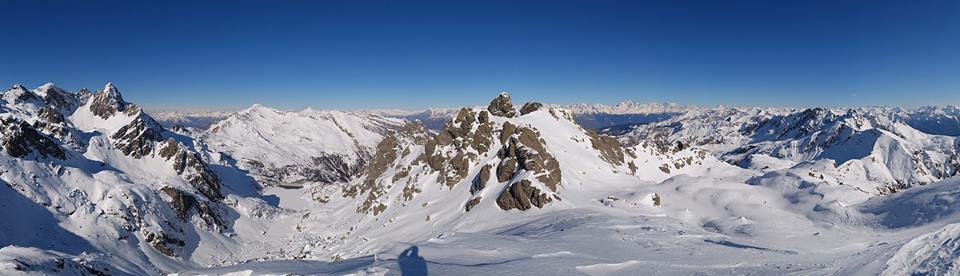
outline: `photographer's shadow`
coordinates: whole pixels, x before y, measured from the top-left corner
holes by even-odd
[[[423,276],[427,275],[427,264],[425,259],[418,254],[419,248],[414,245],[402,252],[398,257],[397,261],[401,271],[401,275],[406,276]]]

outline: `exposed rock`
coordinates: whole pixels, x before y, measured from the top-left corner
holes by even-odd
[[[36,151],[40,156],[44,157],[51,156],[62,160],[66,158],[66,155],[62,148],[54,141],[38,131],[33,127],[24,121],[16,118],[4,118],[2,121],[2,137],[0,137],[0,143],[10,156],[18,157],[22,157],[26,156],[30,153]]]
[[[473,182],[470,190],[471,194],[475,194],[485,188],[486,184],[489,180],[491,173],[491,164],[487,164],[482,167],[480,171],[477,175]]]
[[[465,207],[464,207],[466,212],[468,212],[475,206],[481,202],[482,197],[478,196],[479,197],[475,197],[466,202]]]
[[[160,191],[165,194],[171,199],[167,202],[181,220],[187,221],[191,215],[190,210],[196,210],[201,219],[210,227],[218,227],[224,225],[221,219],[208,204],[185,192],[172,187],[163,187]]]
[[[488,123],[490,122],[489,117],[489,111],[481,111],[479,114],[478,119],[479,123],[484,124]]]
[[[489,104],[487,109],[491,115],[510,118],[516,116],[516,110],[515,110],[510,97],[506,92],[502,92],[494,99]]]
[[[172,139],[167,139],[160,147],[159,154],[162,158],[174,161],[173,167],[177,174],[182,176],[195,188],[202,194],[211,200],[217,201],[223,198],[221,191],[221,187],[220,181],[216,174],[211,171],[196,152],[188,149]]]
[[[162,127],[148,116],[141,114],[141,116],[137,116],[133,121],[117,130],[111,137],[117,149],[118,149],[126,155],[136,158],[141,158],[152,153],[154,144],[161,140]]]
[[[366,193],[366,199],[362,205],[357,208],[357,212],[362,213],[370,213],[377,215],[386,209],[386,205],[380,202],[379,198],[385,194],[385,185],[381,182],[380,178],[395,162],[399,156],[397,152],[401,152],[401,143],[410,143],[418,145],[427,143],[434,140],[428,140],[428,132],[424,127],[422,123],[416,122],[412,122],[385,138],[378,144],[376,153],[372,157],[362,175],[363,180],[359,186],[348,186],[343,189],[343,195],[346,197],[356,197]],[[410,187],[410,191],[417,189],[416,187]]]
[[[145,241],[153,247],[158,251],[163,254],[170,257],[177,257],[177,255],[170,245],[175,245],[181,247],[185,245],[184,241],[174,238],[164,233],[160,233],[148,232],[145,237]]]
[[[527,102],[529,103],[525,103],[521,109],[520,114],[524,115],[538,110],[544,105],[538,102]]]
[[[195,199],[179,190],[171,187],[164,187],[160,190],[170,198],[169,205],[174,211],[181,219],[187,219],[189,216],[189,211],[195,203]]]
[[[498,180],[501,182],[508,180],[521,170],[525,170],[533,172],[537,174],[537,179],[547,185],[551,191],[555,191],[561,180],[561,172],[559,168],[559,162],[547,151],[543,140],[540,135],[536,130],[526,127],[520,127],[515,130],[516,136],[509,137],[508,142],[499,150],[498,155],[502,160],[500,165],[497,169]]]
[[[592,146],[595,150],[597,150],[603,160],[613,165],[620,166],[624,161],[624,153],[623,148],[618,140],[612,137],[600,134],[598,134],[592,130],[588,130],[588,134],[591,140]]]
[[[497,176],[498,182],[505,182],[510,180],[513,176],[517,169],[517,164],[518,164],[517,160],[513,158],[508,158],[510,159],[505,159],[501,161],[497,168]]]
[[[471,146],[480,153],[487,152],[493,144],[493,131],[492,124],[488,123],[483,123],[478,126],[475,133],[473,134]]]
[[[538,188],[531,186],[531,182],[526,179],[521,180],[521,181],[514,183],[507,189],[503,191],[497,199],[497,205],[503,210],[517,209],[523,211],[531,208],[534,206],[541,208],[553,200],[546,194],[541,192]]]
[[[485,152],[492,144],[492,126],[488,123],[482,124],[478,126],[475,133],[474,124],[478,122],[476,112],[468,108],[462,108],[455,119],[447,123],[441,131],[432,140],[426,141],[424,158],[432,170],[439,171],[438,181],[451,188],[467,176],[472,161],[476,160],[477,154],[467,149],[472,148],[480,152]],[[438,148],[448,149],[450,150],[438,150]]]
[[[110,83],[107,83],[104,89],[93,94],[89,107],[93,114],[103,119],[107,119],[115,115],[116,112],[125,112],[128,108],[129,104],[124,101],[118,89]]]
[[[509,122],[504,122],[502,128],[500,138],[500,142],[505,145],[511,135],[513,135],[517,128],[518,127]]]
[[[74,101],[75,99],[72,94],[62,89],[51,84],[47,84],[39,88],[43,100],[47,105],[48,107],[65,108],[74,106]]]

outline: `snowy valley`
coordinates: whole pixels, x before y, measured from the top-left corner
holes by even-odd
[[[960,274],[960,111],[953,106],[912,109],[877,107],[849,108],[805,108],[690,107],[673,104],[561,105],[533,102],[515,105],[506,92],[473,107],[415,112],[392,111],[280,110],[258,105],[241,111],[194,116],[164,113],[159,120],[123,98],[118,88],[109,83],[99,90],[69,92],[49,84],[31,90],[18,84],[3,92],[0,109],[0,204],[0,272],[15,275],[341,275],[653,275],[736,274],[851,275]]]

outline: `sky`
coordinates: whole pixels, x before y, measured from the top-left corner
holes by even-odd
[[[20,83],[34,88],[50,81],[73,92],[82,87],[100,89],[108,80],[118,86],[127,100],[151,108],[241,108],[256,103],[281,108],[392,108],[411,109],[485,104],[500,91],[509,91],[516,101],[534,100],[551,103],[614,103],[625,100],[703,105],[805,106],[926,105],[960,104],[960,1],[691,1],[681,0],[643,1],[192,1],[62,1],[0,0],[0,86]]]

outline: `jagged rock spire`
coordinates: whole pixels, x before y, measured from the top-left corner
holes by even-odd
[[[507,92],[501,92],[496,98],[491,101],[487,109],[491,115],[505,117],[512,117],[516,116],[516,110],[515,110],[510,97]]]

